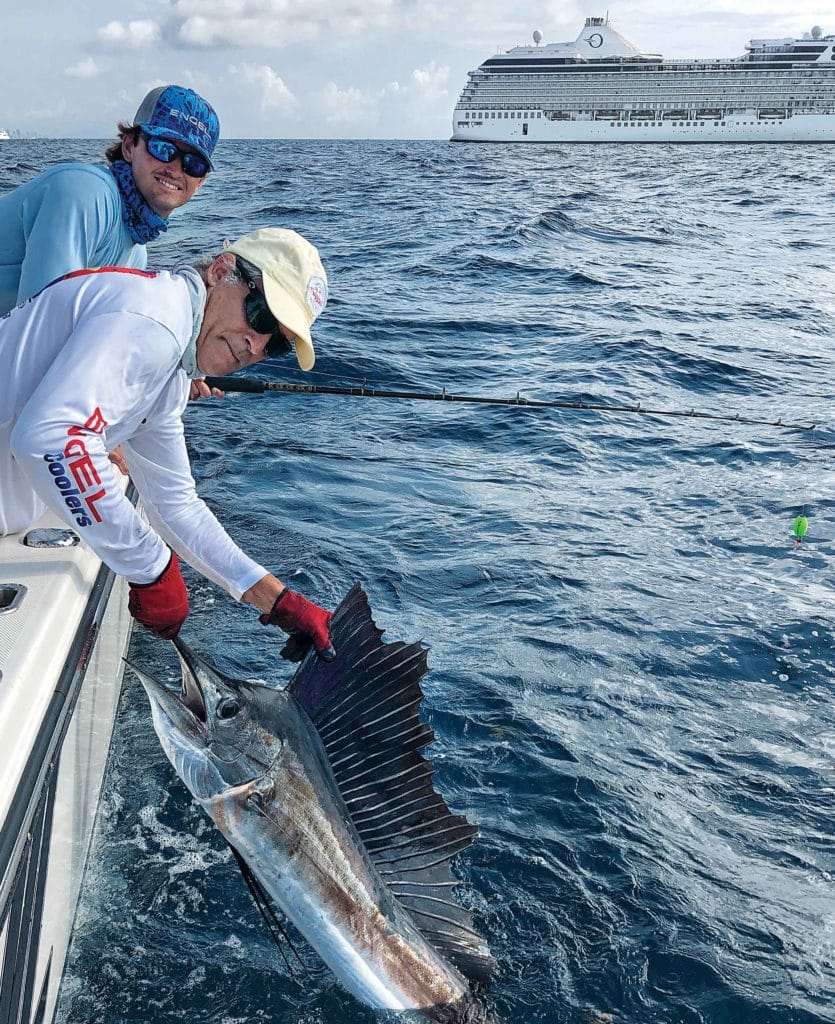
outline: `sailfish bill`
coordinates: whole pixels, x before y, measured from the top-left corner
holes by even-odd
[[[472,982],[487,983],[497,968],[486,943],[474,928],[471,914],[453,900],[452,858],[469,846],[478,830],[463,817],[452,813],[432,784],[431,766],[420,752],[435,736],[419,717],[427,649],[421,644],[385,643],[372,618],[365,592],[356,584],[335,611],[330,626],[337,657],[328,663],[309,653],[284,691],[228,677],[208,664],[179,639],[174,641],[182,664],[183,689],[177,694],[133,666],[147,691],[159,740],[178,774],[232,846],[254,893],[267,893],[353,995],[375,1008],[420,1011],[430,1021],[454,1022],[474,1020],[479,1002],[473,997]]]

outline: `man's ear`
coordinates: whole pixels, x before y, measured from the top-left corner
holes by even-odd
[[[132,154],[136,145],[133,132],[125,132],[122,138],[121,146],[123,159],[128,163],[132,163]]]
[[[235,260],[234,254],[229,252],[224,252],[217,256],[210,265],[207,272],[207,284],[213,286],[222,281],[230,270],[234,268]]]

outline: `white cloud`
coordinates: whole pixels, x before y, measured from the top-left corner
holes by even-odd
[[[172,46],[204,49],[213,48],[285,47],[302,42],[317,40],[326,44],[346,38],[379,37],[389,29],[422,31],[424,35],[432,36],[432,26],[445,21],[455,24],[459,17],[436,0],[330,0],[308,0],[301,5],[288,0],[172,0],[156,32]],[[100,39],[112,45],[126,37],[125,25],[115,20],[99,31]]]
[[[217,17],[209,17],[202,13],[186,18],[173,29],[173,37],[179,45],[201,48],[224,47],[236,48],[259,47],[282,47],[294,43],[315,39],[319,34],[321,26],[317,21],[303,17],[275,17],[270,13],[263,19],[248,17],[232,17],[227,10]]]
[[[426,101],[430,101],[444,98],[448,95],[447,86],[450,70],[448,66],[438,67],[434,60],[422,68],[413,69],[412,80]]]
[[[392,80],[381,88],[362,88],[358,86],[341,86],[330,80],[324,89],[310,95],[308,100],[310,107],[318,110],[323,121],[328,124],[349,127],[361,125],[364,132],[386,119],[390,123],[415,125],[434,115],[437,107],[445,117],[448,104],[447,82],[449,77],[449,67],[438,67],[434,61],[413,70],[407,85]]]
[[[342,125],[375,123],[379,115],[379,92],[367,91],[354,87],[341,88],[331,80],[326,86],[314,99],[322,109],[324,120],[329,123]]]
[[[115,20],[109,22],[98,30],[97,35],[99,42],[107,48],[130,49],[139,49],[148,47],[158,42],[160,35],[160,26],[154,20],[144,19],[131,21],[126,24]]]
[[[94,78],[107,69],[102,65],[96,62],[95,58],[90,57],[80,60],[75,64],[64,69],[67,76],[85,79]]]
[[[294,109],[297,105],[297,99],[281,77],[268,65],[243,64],[229,67],[230,74],[241,77],[247,85],[258,91],[261,110],[275,109],[285,113]]]

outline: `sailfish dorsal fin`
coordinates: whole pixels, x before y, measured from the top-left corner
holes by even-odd
[[[485,941],[475,932],[470,913],[451,899],[453,887],[458,884],[450,869],[451,859],[470,845],[478,830],[462,816],[452,814],[442,796],[433,788],[431,763],[419,752],[434,739],[434,733],[418,716],[423,695],[419,680],[427,673],[427,649],[423,644],[386,643],[372,618],[367,596],[356,583],[335,611],[329,627],[338,658],[328,663],[309,654],[287,688],[311,718],[324,743],[341,793],[356,828],[384,881],[428,940],[472,980],[488,981],[496,966]]]

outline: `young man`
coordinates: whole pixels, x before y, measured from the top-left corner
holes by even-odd
[[[211,158],[219,135],[219,119],[210,104],[191,89],[170,85],[152,90],[142,102],[131,125],[119,124],[120,139],[106,153],[110,167],[79,163],[58,164],[0,198],[0,314],[29,298],[62,275],[78,269],[99,266],[146,267],[145,244],[167,229],[166,218],[198,192],[212,166]]]
[[[262,622],[277,624],[294,635],[282,654],[299,657],[311,641],[322,656],[329,655],[328,613],[287,588],[237,547],[196,493],[185,446],[182,421],[191,379],[200,374],[223,375],[294,349],[301,369],[310,370],[315,360],[310,328],[327,301],[327,280],[315,248],[293,231],[268,227],[246,235],[200,268],[152,274],[118,267],[67,274],[0,320],[0,536],[28,528],[48,506],[66,521],[110,568],[129,579],[131,612],[138,621],[164,637],[176,636],[189,611],[177,554],[236,598],[260,608]],[[116,483],[106,448],[120,444],[150,525],[141,518]]]

